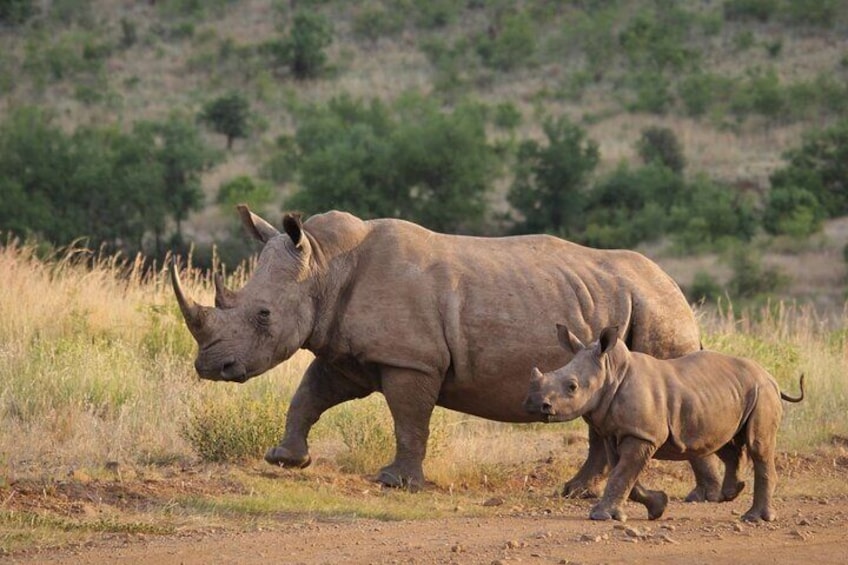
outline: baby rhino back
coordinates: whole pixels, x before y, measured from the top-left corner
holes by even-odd
[[[702,351],[669,361],[660,361],[668,370],[659,372],[664,378],[656,384],[664,389],[660,394],[665,397],[664,407],[667,411],[668,437],[654,456],[659,459],[686,459],[715,452],[740,434],[757,406],[773,413],[779,423],[782,410],[777,385],[768,373],[755,362],[715,352]]]

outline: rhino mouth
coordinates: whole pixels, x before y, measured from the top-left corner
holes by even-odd
[[[220,376],[221,380],[240,383],[246,382],[250,377],[243,363],[235,360],[230,360],[223,365],[220,371]]]

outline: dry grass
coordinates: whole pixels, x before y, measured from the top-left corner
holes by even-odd
[[[268,422],[272,438],[283,421],[289,398],[311,357],[306,351],[260,378],[241,386],[198,381],[192,366],[195,345],[184,326],[163,270],[142,275],[139,264],[121,265],[115,259],[97,260],[92,268],[73,254],[47,260],[37,258],[32,247],[12,243],[0,251],[0,460],[13,476],[62,473],[70,468],[101,468],[113,461],[134,465],[196,460],[203,451],[203,441],[254,435],[259,422]],[[833,435],[847,436],[848,349],[844,327],[848,314],[844,311],[819,315],[813,308],[778,304],[743,316],[701,311],[701,322],[708,347],[754,358],[767,367],[790,394],[796,393],[798,375],[807,374],[807,401],[787,407],[780,444],[784,449],[807,449],[826,444]],[[514,464],[554,457],[564,444],[584,435],[580,423],[557,427],[521,426],[494,423],[439,409],[434,416],[426,474],[441,485],[483,485],[503,480],[503,470]],[[390,459],[395,445],[385,401],[377,394],[369,399],[348,403],[329,411],[311,433],[313,456],[328,460],[345,472],[372,474]],[[189,292],[208,304],[213,292],[209,280],[196,271],[185,273]],[[198,420],[211,435],[194,438],[187,430]],[[231,278],[237,287],[246,274],[240,269]],[[273,440],[263,435],[257,455]],[[574,470],[565,465],[561,471],[563,477]]]

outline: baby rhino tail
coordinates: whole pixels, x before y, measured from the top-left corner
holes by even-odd
[[[794,403],[801,402],[804,398],[804,374],[801,374],[800,379],[800,396],[794,397],[789,396],[782,392],[780,392],[780,395],[783,400]]]

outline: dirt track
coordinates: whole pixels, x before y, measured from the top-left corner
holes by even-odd
[[[779,520],[772,524],[748,525],[740,522],[737,515],[747,509],[748,498],[724,505],[671,503],[662,520],[651,522],[641,516],[642,509],[628,504],[631,519],[625,524],[592,522],[586,519],[591,501],[558,503],[555,511],[538,510],[527,514],[516,513],[504,508],[504,516],[437,520],[389,522],[369,520],[282,522],[272,530],[234,533],[195,533],[163,537],[118,536],[101,540],[88,547],[13,557],[11,563],[144,563],[148,564],[255,563],[484,563],[700,563],[845,563],[848,558],[848,496],[833,498],[792,498],[778,501]]]

